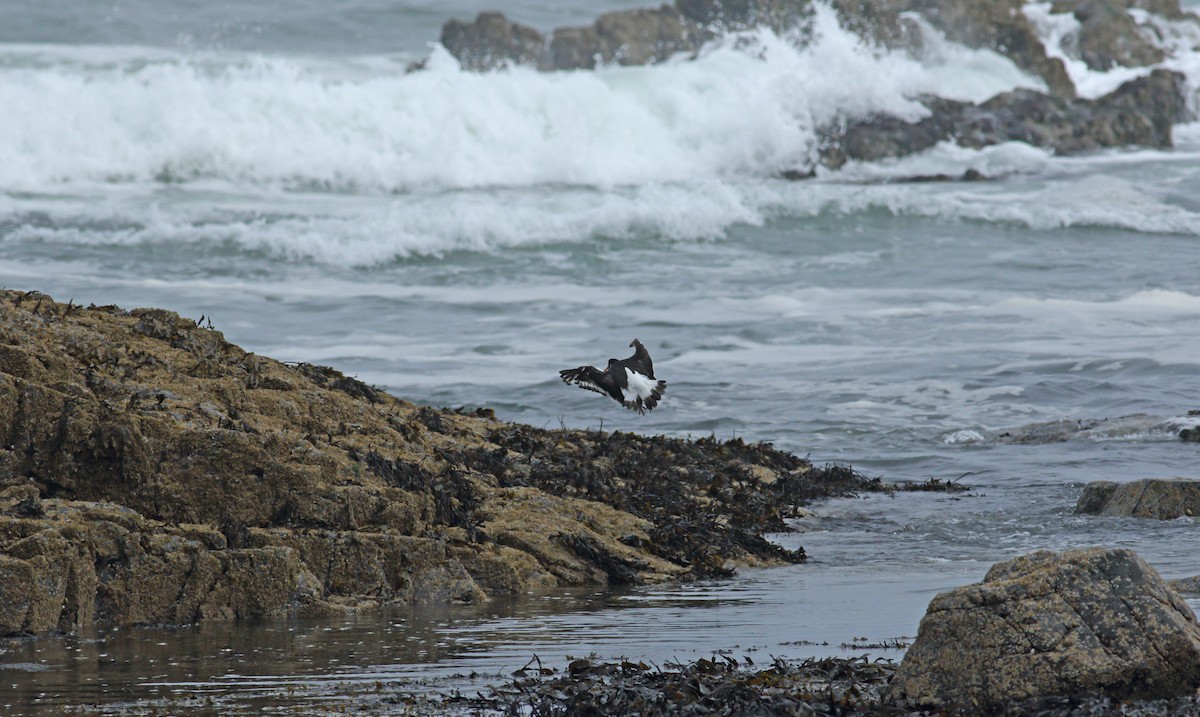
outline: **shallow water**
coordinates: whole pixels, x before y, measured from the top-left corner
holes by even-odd
[[[405,75],[449,15],[469,17],[484,4],[344,4],[117,3],[80,12],[24,1],[0,6],[0,101],[21,110],[0,115],[0,284],[87,303],[164,307],[208,321],[245,349],[280,359],[326,364],[422,404],[493,407],[500,418],[534,424],[754,440],[893,480],[961,480],[968,494],[874,496],[823,503],[778,541],[807,549],[809,565],[741,573],[730,581],[626,591],[567,591],[474,608],[411,610],[341,619],[135,630],[0,645],[0,710],[16,715],[80,709],[231,713],[353,704],[402,713],[394,689],[470,689],[539,657],[548,666],[585,653],[667,662],[727,651],[738,657],[859,654],[861,645],[906,642],[935,592],[980,579],[992,563],[1034,550],[1101,544],[1133,548],[1169,578],[1199,574],[1200,536],[1192,519],[1160,522],[1074,516],[1071,509],[1086,481],[1196,475],[1196,447],[1175,438],[1200,406],[1200,200],[1200,125],[1177,126],[1174,151],[1120,151],[1067,159],[1015,144],[974,152],[946,146],[900,162],[853,166],[797,183],[776,176],[812,158],[815,126],[841,113],[917,112],[908,95],[932,89],[969,99],[1036,82],[996,55],[941,44],[921,62],[870,53],[821,16],[821,41],[804,51],[766,33],[741,46],[713,46],[697,62],[544,76],[521,70],[479,76],[463,73],[435,49],[427,72]],[[647,344],[669,389],[664,404],[644,418],[558,381],[556,370],[620,356],[635,335]],[[508,15],[547,29],[636,3],[516,3]],[[960,174],[970,167],[996,179],[979,183],[896,183],[904,175]],[[1105,88],[1121,78],[1070,66],[1080,87]],[[1197,56],[1182,44],[1166,64],[1199,76]],[[902,649],[869,648],[898,660]]]

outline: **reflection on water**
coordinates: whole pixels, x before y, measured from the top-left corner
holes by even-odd
[[[818,503],[810,516],[794,521],[797,532],[772,537],[787,548],[804,546],[812,560],[804,565],[742,571],[731,580],[625,590],[569,589],[476,606],[401,609],[334,618],[209,623],[187,628],[106,630],[90,636],[0,642],[0,715],[15,717],[69,713],[238,715],[271,712],[336,713],[349,703],[377,714],[404,714],[408,705],[395,695],[413,691],[472,693],[486,684],[499,683],[536,656],[545,665],[562,669],[570,656],[627,657],[659,664],[692,660],[721,652],[760,663],[779,657],[870,655],[900,659],[931,598],[938,592],[980,580],[992,563],[1035,550],[1105,545],[1133,548],[1167,578],[1195,575],[1200,539],[1193,519],[1160,521],[1073,515],[1081,484],[1062,480],[1060,472],[1079,473],[1078,462],[1099,476],[1137,475],[1149,465],[1168,465],[1195,456],[1191,446],[1178,443],[1102,444],[1103,461],[1087,443],[1070,442],[1036,447],[1006,445],[951,447],[974,489],[966,494],[878,494]]]
[[[397,691],[465,691],[502,680],[537,656],[544,665],[562,667],[570,656],[636,657],[662,663],[711,655],[716,650],[742,655],[858,654],[852,643],[865,637],[877,643],[900,636],[879,632],[896,623],[895,609],[905,613],[903,621],[915,625],[929,594],[902,595],[914,576],[897,576],[881,587],[889,602],[885,611],[862,588],[862,574],[830,568],[797,566],[783,569],[749,571],[737,580],[627,591],[574,589],[474,607],[411,608],[328,619],[301,619],[211,623],[176,629],[110,629],[91,636],[7,642],[0,649],[0,712],[11,717],[73,713],[140,714],[181,711],[193,714],[258,714],[265,710],[335,711],[348,700],[386,714]],[[874,652],[899,657],[898,650]]]
[[[578,612],[600,609],[616,596],[578,590],[574,593],[492,603],[485,607],[415,608],[341,617],[208,623],[175,629],[110,629],[91,636],[11,642],[0,648],[0,681],[10,688],[0,702],[0,711],[7,715],[47,715],[60,713],[65,706],[94,705],[99,711],[123,712],[131,702],[147,706],[163,700],[188,703],[192,706],[219,705],[223,714],[240,711],[255,712],[263,705],[328,699],[332,695],[368,692],[384,681],[439,676],[438,665],[447,660],[446,675],[453,671],[453,658],[473,650],[455,639],[454,632],[512,616],[517,611],[535,617],[569,609]]]

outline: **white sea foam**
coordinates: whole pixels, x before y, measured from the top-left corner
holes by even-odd
[[[1038,30],[1048,55],[1062,61],[1080,97],[1095,98],[1111,92],[1126,81],[1149,74],[1153,67],[1127,67],[1119,65],[1104,71],[1091,69],[1080,57],[1075,45],[1081,25],[1072,12],[1053,13],[1050,2],[1032,2],[1023,7],[1024,14]],[[1191,20],[1169,20],[1137,8],[1127,11],[1142,30],[1143,36],[1163,50],[1167,57],[1160,66],[1181,71],[1190,78],[1195,78],[1200,67],[1200,24]],[[1194,80],[1189,80],[1190,90],[1189,97],[1193,111],[1200,107],[1200,94]]]
[[[373,265],[413,255],[650,236],[671,241],[722,238],[732,225],[880,210],[893,214],[1014,223],[1041,229],[1096,225],[1165,233],[1200,234],[1198,213],[1127,178],[1086,178],[1048,190],[1045,184],[957,185],[935,192],[920,186],[846,186],[916,175],[956,175],[973,168],[991,177],[1051,172],[1086,175],[1093,160],[1066,161],[1016,142],[975,152],[947,143],[905,160],[852,164],[809,183],[774,180],[779,171],[812,162],[819,125],[882,111],[915,120],[926,110],[911,98],[925,91],[972,101],[1015,87],[1040,85],[998,54],[956,46],[924,26],[926,54],[920,60],[870,47],[838,26],[832,10],[818,10],[813,43],[801,49],[768,32],[710,46],[696,60],[589,72],[540,73],[520,68],[485,74],[463,72],[449,55],[435,47],[427,70],[405,75],[398,57],[331,58],[122,48],[4,46],[0,51],[0,105],[20,109],[0,115],[0,213],[50,216],[6,233],[9,240],[69,245],[226,245],[340,265]]]
[[[86,48],[6,47],[0,69],[0,104],[21,109],[0,117],[0,188],[44,192],[64,184],[176,181],[216,178],[236,183],[360,192],[401,192],[437,188],[583,184],[602,187],[731,175],[772,173],[805,159],[812,150],[814,126],[839,118],[882,111],[915,118],[925,111],[909,97],[931,91],[966,99],[977,99],[1031,80],[1001,56],[934,41],[924,62],[866,47],[857,36],[840,29],[831,10],[818,11],[813,44],[801,50],[768,32],[711,46],[695,61],[678,61],[655,67],[609,68],[594,72],[539,73],[525,68],[486,74],[463,72],[444,50],[435,49],[425,71],[406,74],[397,66],[355,58],[339,63],[327,58],[97,49],[91,58]]]

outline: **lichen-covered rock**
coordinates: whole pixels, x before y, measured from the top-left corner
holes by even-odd
[[[1200,515],[1200,480],[1188,479],[1144,479],[1120,484],[1109,481],[1090,482],[1084,489],[1075,508],[1075,513],[1108,516],[1123,516],[1167,520]]]
[[[203,619],[310,613],[417,602],[473,602],[560,585],[650,583],[679,578],[727,575],[735,566],[801,563],[806,555],[767,542],[761,533],[788,529],[783,520],[800,505],[817,498],[885,487],[845,468],[822,468],[764,445],[577,431],[550,431],[499,422],[486,411],[466,413],[415,406],[325,367],[285,365],[229,345],[220,333],[164,310],[64,305],[32,292],[0,291],[0,514],[0,635],[75,631],[99,620],[134,624],[185,623]]]
[[[1193,694],[1200,685],[1200,626],[1190,608],[1140,557],[1126,549],[1093,548],[1060,552],[1042,551],[992,566],[982,583],[961,587],[934,597],[921,623],[917,638],[907,652],[887,693],[889,699],[911,706],[926,706],[975,714],[997,709],[1009,702],[1051,696],[1101,692],[1114,699],[1154,699]]]

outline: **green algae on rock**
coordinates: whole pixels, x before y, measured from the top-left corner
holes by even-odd
[[[471,413],[416,406],[326,367],[284,364],[233,346],[217,331],[168,311],[62,304],[36,292],[1,291],[0,301],[0,577],[0,635],[84,630],[98,620],[127,624],[180,624],[206,619],[337,611],[389,604],[463,602],[573,584],[638,584],[730,574],[736,566],[795,564],[806,556],[765,541],[763,532],[787,530],[783,520],[812,499],[885,487],[844,467],[819,468],[767,445],[585,431],[545,430],[501,422],[485,409]]]

